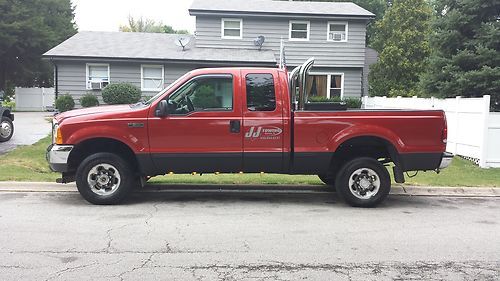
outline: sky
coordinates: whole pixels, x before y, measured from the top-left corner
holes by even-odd
[[[175,29],[187,29],[192,33],[195,28],[195,18],[189,15],[188,10],[193,0],[70,0],[75,8],[75,20],[79,31],[118,31],[120,25],[125,25],[129,14],[136,18],[141,17],[160,21],[164,24],[171,25]]]

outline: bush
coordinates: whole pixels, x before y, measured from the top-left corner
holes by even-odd
[[[58,97],[55,102],[55,106],[56,108],[59,112],[63,112],[71,110],[74,108],[75,104],[73,97],[68,94],[66,94]]]
[[[139,101],[141,97],[141,93],[140,89],[135,86],[131,84],[125,83],[118,83],[116,84],[110,84],[102,90],[102,96],[105,103],[110,104],[128,104],[135,103]]]
[[[12,110],[16,109],[15,108],[15,101],[4,101],[0,104],[4,107],[10,108]]]
[[[309,96],[308,101],[313,103],[316,102],[329,102],[346,103],[348,108],[360,108],[362,103],[360,99],[356,98],[348,98],[342,99],[338,97],[329,98],[322,96]]]
[[[80,100],[80,102],[81,106],[85,108],[90,107],[98,106],[99,104],[98,100],[96,96],[90,93],[86,93]]]

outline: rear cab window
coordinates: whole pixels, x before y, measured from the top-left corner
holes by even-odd
[[[247,74],[245,78],[246,78],[246,93],[247,107],[248,111],[274,111],[276,108],[276,100],[275,87],[274,82],[273,75],[269,73],[257,73],[253,74]]]

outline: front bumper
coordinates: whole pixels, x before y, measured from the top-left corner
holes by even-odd
[[[455,155],[449,152],[444,152],[442,156],[441,162],[440,163],[439,170],[447,168],[451,163],[454,156]]]
[[[51,144],[47,149],[46,154],[46,158],[48,162],[51,169],[56,172],[68,172],[68,159],[71,152],[74,146],[72,145],[59,145]]]

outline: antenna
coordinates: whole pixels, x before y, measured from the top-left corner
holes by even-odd
[[[179,36],[174,39],[174,42],[177,46],[182,47],[182,51],[185,51],[185,48],[189,43],[191,39],[191,37],[189,36]]]
[[[254,40],[254,45],[258,47],[259,47],[259,51],[260,51],[265,40],[265,37],[261,35],[260,35],[255,39]]]

